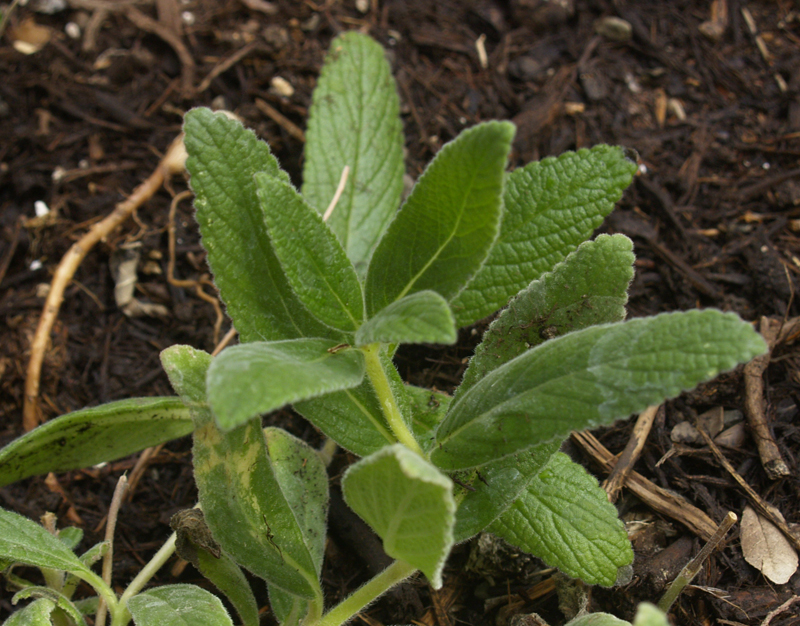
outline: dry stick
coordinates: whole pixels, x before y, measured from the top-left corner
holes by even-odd
[[[186,155],[182,135],[175,139],[164,157],[150,177],[136,188],[129,198],[118,204],[108,216],[94,225],[81,239],[71,246],[56,269],[31,347],[31,354],[26,373],[24,406],[23,411],[23,428],[29,432],[41,422],[41,411],[38,401],[41,371],[45,353],[50,339],[50,332],[57,318],[63,299],[65,290],[85,256],[98,242],[104,239],[155,193],[169,176],[183,171]]]
[[[759,327],[760,332],[770,348],[766,354],[754,358],[744,366],[745,399],[744,410],[747,421],[757,445],[762,464],[770,479],[775,480],[790,475],[790,470],[784,461],[772,434],[767,420],[764,384],[763,375],[769,364],[772,350],[776,342],[779,330],[778,325],[771,324],[769,318],[762,316]]]
[[[702,568],[703,564],[729,531],[738,518],[733,512],[729,512],[717,528],[714,534],[695,557],[682,569],[658,604],[659,609],[667,613],[684,588],[693,580]]]
[[[195,94],[199,94],[205,91],[211,84],[214,79],[237,63],[251,52],[261,47],[260,41],[254,41],[244,46],[227,58],[217,64],[201,82],[195,90]]]
[[[608,478],[604,482],[602,486],[607,493],[610,502],[614,503],[618,499],[619,494],[641,453],[659,409],[661,405],[653,405],[644,410],[639,416],[635,425],[630,439]]]
[[[262,99],[256,98],[255,103],[258,109],[264,113],[285,129],[288,133],[297,139],[301,142],[305,143],[305,136],[302,130],[277,110]]]
[[[713,536],[717,526],[713,520],[701,510],[694,506],[685,499],[658,486],[637,472],[632,471],[626,481],[625,486],[642,501],[656,511],[681,523],[699,537],[707,541]],[[609,451],[588,431],[572,432],[571,437],[605,472],[611,472],[616,462],[616,457]]]
[[[761,626],[768,626],[775,617],[784,612],[793,604],[799,600],[800,600],[800,595],[795,595],[789,599],[781,605],[772,611],[768,613]]]
[[[111,588],[111,582],[113,563],[113,545],[114,535],[119,509],[127,488],[127,477],[124,473],[120,478],[115,489],[109,509],[107,517],[105,539],[109,546],[108,550],[104,556],[102,568],[102,578],[107,585]],[[106,617],[107,607],[101,595],[98,606],[95,621],[95,626],[104,626]]]
[[[698,430],[716,458],[724,468],[731,476],[743,489],[756,510],[778,527],[795,549],[800,550],[800,539],[791,532],[781,514],[770,504],[763,500],[734,468],[704,429],[698,427]]]
[[[350,169],[348,165],[345,165],[342,172],[338,186],[332,199],[323,216],[323,221],[327,221],[330,217],[334,210],[344,190],[349,174]]]

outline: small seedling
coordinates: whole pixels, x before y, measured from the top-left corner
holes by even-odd
[[[735,315],[714,310],[692,311],[624,321],[633,257],[631,240],[621,235],[590,237],[632,180],[637,165],[624,149],[602,145],[506,171],[515,126],[494,120],[468,128],[440,150],[402,204],[403,140],[397,92],[381,47],[366,36],[350,32],[334,40],[315,91],[309,119],[302,189],[297,191],[266,145],[238,122],[207,109],[192,109],[185,118],[185,145],[201,236],[216,283],[242,342],[214,356],[189,346],[174,346],[161,353],[162,362],[178,397],[123,401],[70,414],[44,425],[0,451],[0,485],[37,473],[89,465],[190,433],[206,545],[190,554],[231,600],[245,625],[257,623],[254,601],[239,567],[267,581],[272,611],[281,625],[338,626],[391,587],[419,570],[439,589],[451,546],[487,530],[588,584],[612,585],[634,556],[622,524],[594,478],[557,449],[571,430],[606,424],[680,393],[765,351],[763,339]],[[345,502],[375,530],[394,563],[336,606],[326,608],[320,580],[326,532],[328,477],[320,453],[281,429],[262,427],[261,416],[289,404],[345,450],[361,457],[341,478]],[[29,553],[35,524],[5,511],[0,516],[0,558],[66,571],[91,583],[106,600],[113,625],[169,623],[164,616],[201,603],[199,587],[170,586],[139,593],[143,583],[172,552],[168,543],[119,599],[65,548]],[[453,397],[403,383],[391,359],[401,343],[455,344],[458,330],[498,311]],[[229,616],[203,615],[203,624],[231,624]]]

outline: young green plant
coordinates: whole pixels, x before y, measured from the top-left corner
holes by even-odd
[[[515,126],[495,120],[467,128],[439,151],[402,203],[403,139],[396,88],[381,46],[355,31],[334,39],[314,93],[308,127],[302,190],[297,190],[263,141],[225,114],[194,108],[185,117],[185,142],[199,228],[211,270],[241,342],[215,356],[189,346],[174,346],[161,353],[162,362],[178,397],[128,401],[64,416],[37,429],[0,452],[0,484],[45,471],[70,469],[192,432],[194,469],[203,516],[220,555],[268,582],[272,612],[282,625],[335,626],[344,623],[386,590],[419,570],[438,589],[451,546],[487,530],[588,584],[612,585],[634,557],[624,529],[595,479],[557,449],[571,430],[606,424],[674,396],[765,351],[764,340],[734,314],[706,309],[624,321],[634,259],[631,241],[622,235],[590,237],[633,179],[637,165],[625,149],[601,145],[507,170]],[[341,481],[345,502],[375,530],[394,563],[337,606],[326,608],[321,583],[328,500],[328,476],[316,450],[280,429],[262,427],[261,416],[288,404],[343,448],[362,458],[348,469]],[[391,359],[400,344],[455,344],[458,331],[499,310],[504,309],[488,328],[453,396],[404,384]],[[346,169],[350,173],[328,220],[323,219]],[[155,617],[131,610],[139,626],[157,623]],[[64,451],[57,444],[67,433],[78,433]],[[135,443],[118,435],[135,431]],[[128,607],[145,605],[125,597]]]

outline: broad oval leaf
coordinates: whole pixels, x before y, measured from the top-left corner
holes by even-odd
[[[467,326],[503,307],[511,297],[554,266],[591,235],[613,208],[631,182],[637,166],[624,149],[605,145],[544,159],[517,169],[509,175],[504,194],[505,209],[499,235],[485,263],[469,283],[451,302],[459,327]]]
[[[91,466],[98,463],[119,459],[149,447],[187,435],[193,430],[188,410],[180,399],[175,397],[127,399],[69,413],[47,422],[5,446],[0,452],[0,487],[31,476],[51,472],[60,472]]]
[[[57,608],[67,617],[70,623],[76,626],[87,626],[85,619],[81,612],[71,600],[67,596],[53,588],[41,586],[29,586],[17,592],[12,599],[12,604],[16,604],[21,599],[25,599],[35,597],[54,603]],[[48,625],[52,622],[48,621],[44,624]],[[6,621],[3,626],[7,625]]]
[[[176,584],[157,587],[140,593],[130,599],[127,605],[136,626],[233,626],[231,619],[219,598],[209,592],[194,585],[184,584]]]
[[[46,568],[60,570],[72,573],[83,579],[95,576],[65,544],[40,525],[16,513],[0,508],[0,560],[15,562]]]
[[[295,190],[289,183],[265,173],[255,174],[258,196],[274,250],[293,290],[304,305],[317,319],[334,328],[349,332],[357,331],[363,319],[364,307],[361,284],[353,266],[336,237],[322,218]]]
[[[515,128],[510,122],[487,122],[463,131],[458,137],[443,147],[428,166],[376,248],[367,273],[365,291],[368,315],[372,316],[396,300],[417,291],[432,290],[449,300],[462,288],[482,264],[497,234],[501,215],[504,172]]]
[[[352,349],[338,349],[336,342],[322,339],[297,339],[274,342],[252,342],[227,348],[211,362],[207,376],[207,391],[209,403],[220,427],[224,429],[234,428],[252,418],[279,408],[287,404],[360,385],[365,373],[364,358],[360,351]]]
[[[535,444],[566,436],[570,431],[613,421],[674,396],[764,352],[767,347],[761,337],[735,314],[710,309],[665,314],[618,323],[591,327],[545,342],[491,372],[452,404],[449,413],[436,432],[437,444],[430,457],[435,464],[446,469],[463,469],[484,464]]]
[[[369,37],[352,30],[333,40],[313,94],[308,123],[302,194],[321,214],[333,200],[345,166],[350,167],[347,182],[328,222],[360,275],[364,275],[370,255],[398,208],[402,191],[403,166],[403,138],[396,87],[383,48]]]
[[[594,241],[584,242],[561,263],[517,294],[486,331],[471,360],[456,395],[460,396],[491,371],[550,338],[594,325],[621,321],[625,318],[628,286],[633,276],[633,243],[624,235],[601,235]]]
[[[196,216],[214,279],[229,314],[243,342],[261,340],[268,341],[304,337],[338,337],[337,333],[314,318],[305,308],[290,287],[272,247],[256,193],[254,173],[261,172],[288,182],[288,175],[280,169],[267,144],[256,137],[254,133],[222,113],[212,113],[209,109],[198,108],[190,111],[185,116],[184,141],[188,155],[186,166],[191,176],[190,185],[195,194]]]
[[[7,619],[3,622],[3,626],[52,626],[51,615],[56,606],[55,602],[48,598],[40,598],[15,612]]]
[[[442,569],[453,542],[453,528],[456,507],[452,481],[435,467],[400,443],[387,447],[351,466],[342,478],[342,490],[346,503],[370,525],[381,538],[387,555],[405,562],[422,571],[436,590],[442,586]]]
[[[556,453],[534,477],[515,502],[489,526],[489,531],[525,551],[542,559],[547,565],[556,567],[569,576],[582,579],[585,583],[612,586],[617,578],[619,568],[630,564],[633,559],[633,552],[624,526],[618,517],[617,511],[598,484],[596,479],[562,453]]]
[[[400,344],[429,343],[454,344],[458,336],[453,315],[445,299],[436,292],[427,290],[408,295],[390,304],[361,326],[356,334],[355,344],[361,346],[376,342]]]

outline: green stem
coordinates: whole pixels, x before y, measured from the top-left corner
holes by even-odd
[[[149,581],[174,553],[175,549],[176,534],[174,532],[157,553],[151,559],[128,586],[120,598],[117,610],[111,611],[113,615],[112,619],[111,626],[124,626],[130,621],[131,616],[127,608],[127,603],[129,599],[137,594]]]
[[[387,422],[398,441],[424,458],[424,453],[403,419],[398,403],[392,391],[390,382],[380,358],[380,351],[381,347],[379,343],[373,343],[361,348],[366,360],[366,372],[378,398]]]
[[[398,560],[368,582],[324,615],[319,621],[311,622],[304,620],[304,626],[340,626],[349,620],[377,598],[395,585],[403,581],[417,571],[415,567],[403,561]]]

